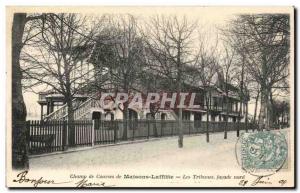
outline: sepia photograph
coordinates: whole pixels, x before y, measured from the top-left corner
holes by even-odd
[[[7,187],[48,188],[66,187],[71,188],[176,188],[291,188],[295,187],[295,104],[294,7],[245,7],[165,6],[83,7],[62,7],[7,6],[6,11],[7,80],[6,133],[6,183]]]

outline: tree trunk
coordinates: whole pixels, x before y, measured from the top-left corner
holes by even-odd
[[[270,130],[270,104],[268,96],[268,95],[267,93],[266,100],[266,108],[265,113],[266,111],[265,127],[266,130]]]
[[[246,109],[245,122],[246,129],[245,129],[247,133],[248,131],[248,102],[246,102]]]
[[[155,113],[152,112],[151,115],[151,117],[154,123],[153,126],[153,131],[154,137],[158,137],[158,132],[155,119]]]
[[[26,14],[20,13],[15,13],[13,18],[12,35],[12,98],[11,96],[12,102],[12,167],[15,169],[24,169],[29,168],[28,155],[28,145],[26,135],[27,137],[26,126],[26,108],[23,97],[22,90],[22,86],[21,82],[22,76],[20,65],[20,56],[21,50],[23,46],[22,39],[26,22]]]
[[[242,61],[242,66],[241,75],[240,90],[240,105],[239,112],[238,116],[239,114],[238,123],[239,123],[237,129],[237,137],[239,137],[240,133],[240,126],[242,111],[242,105],[244,105],[244,98],[245,100],[244,91],[244,72],[245,62],[245,58],[243,54]]]
[[[269,129],[269,93],[267,79],[264,79],[260,86],[261,88],[261,106],[259,118],[259,129],[262,130],[266,128]],[[267,62],[267,58],[265,54],[265,50],[263,50],[262,53],[262,59],[263,57],[262,66],[262,74],[266,74],[267,72],[268,67]]]
[[[181,96],[180,95],[182,88],[182,81],[181,83],[182,76],[182,72],[181,55],[181,46],[179,41],[177,44],[177,70],[178,68],[177,77],[177,96]],[[182,118],[182,108],[179,108],[178,127],[178,147],[181,148],[183,147],[183,135]],[[180,98],[179,101],[181,100]]]
[[[239,128],[241,121],[242,110],[242,106],[244,103],[240,101],[239,112],[238,124],[239,122],[238,126],[239,125],[237,128],[237,137],[239,137],[240,133],[240,129]]]
[[[225,91],[227,92],[226,95],[226,121],[225,119],[226,123],[225,121],[224,135],[224,139],[227,139],[227,134],[228,124],[229,110],[229,103],[228,94],[227,93],[229,92]]]
[[[268,95],[265,88],[263,87],[261,87],[261,104],[259,116],[259,130],[261,131],[267,126],[265,125],[267,118],[267,107],[268,99],[267,101]]]
[[[207,109],[206,124],[206,140],[208,144],[209,142],[209,118],[210,110],[209,99],[207,95],[206,97],[206,101]]]
[[[180,148],[184,147],[183,146],[183,134],[182,119],[182,108],[179,108],[179,115],[178,124],[179,130],[178,128],[179,133],[178,146]]]
[[[127,102],[124,103],[123,116],[123,133],[122,138],[123,140],[127,140],[128,138],[128,125],[129,113],[128,106]]]
[[[178,147],[181,148],[183,147],[183,134],[182,119],[182,108],[179,108],[178,111]],[[178,94],[179,97],[179,93],[181,92],[181,83],[179,83]],[[179,101],[181,100],[180,98]]]
[[[266,87],[265,91],[264,91],[265,109],[265,119],[264,124],[265,122],[265,128],[266,130],[270,130],[270,123],[271,117],[271,113],[270,108],[271,110],[270,104],[270,100],[269,96],[270,90]]]
[[[259,90],[255,98],[255,103],[254,116],[254,120],[253,118],[254,122],[255,123],[256,123],[257,111],[258,102],[260,94],[260,92]]]
[[[273,123],[275,122],[275,118],[273,109],[274,105],[273,99],[272,92],[273,91],[269,90],[269,102],[268,106],[269,118],[269,129],[273,128]]]
[[[67,119],[68,117],[68,122],[69,144],[70,146],[74,146],[75,144],[75,132],[74,117],[74,113],[72,101],[72,98],[67,98],[67,108],[68,106],[67,110],[68,112]]]

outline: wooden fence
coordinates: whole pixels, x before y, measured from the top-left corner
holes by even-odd
[[[86,120],[82,121],[77,120],[71,123],[67,121],[58,121],[51,120],[47,121],[27,121],[28,145],[30,154],[39,154],[65,150],[69,148],[81,146],[91,146],[95,144],[103,144],[116,143],[120,141],[140,139],[178,135],[178,121],[158,120],[136,120],[134,121],[130,120],[126,121],[120,120],[111,121],[95,120]],[[183,131],[184,135],[188,135],[202,133],[206,133],[206,122],[198,121],[183,121]],[[223,132],[226,126],[226,122],[208,122],[209,133],[218,132]],[[228,122],[227,125],[228,131],[242,130],[246,129],[246,123],[234,123]],[[252,130],[256,128],[255,124],[247,123],[247,130]],[[123,129],[127,127],[127,132]]]

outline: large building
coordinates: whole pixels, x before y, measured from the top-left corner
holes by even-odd
[[[247,112],[247,105],[249,98],[241,98],[239,89],[231,85],[227,85],[227,95],[224,89],[224,83],[218,74],[216,79],[216,83],[210,87],[209,92],[205,91],[203,88],[190,85],[186,85],[185,88],[190,92],[196,93],[195,103],[201,107],[196,109],[183,108],[183,120],[200,121],[206,121],[208,116],[208,121],[225,121],[227,116],[229,122],[235,122],[240,121],[244,123]],[[89,120],[93,119],[114,120],[123,120],[123,113],[121,109],[113,106],[105,109],[100,106],[100,99],[101,93],[93,89],[91,90],[87,89],[88,91],[74,96],[73,105],[74,103],[74,120]],[[38,102],[41,106],[41,119],[48,120],[58,120],[67,119],[67,106],[64,102],[63,96],[53,91],[39,93],[39,98]],[[155,113],[149,109],[141,109],[133,107],[128,110],[129,119],[147,119],[154,118],[158,120],[176,120],[178,116],[178,109],[155,109]],[[209,98],[209,104],[206,104],[205,96]]]
[[[80,62],[80,72],[76,72],[83,74],[82,79],[78,79],[78,85],[81,89],[73,96],[74,120],[81,120],[83,119],[88,120],[94,119],[119,120],[123,120],[123,113],[120,108],[112,107],[105,109],[101,107],[99,100],[101,93],[106,92],[114,93],[122,91],[112,83],[113,77],[110,73],[116,69],[110,68],[110,64],[106,55],[113,55],[109,52],[112,48],[109,45],[97,44],[92,48],[98,50]],[[247,113],[247,104],[249,100],[249,96],[233,85],[225,83],[222,72],[217,72],[214,77],[213,83],[205,88],[199,83],[195,83],[187,78],[182,85],[182,91],[196,93],[195,101],[200,107],[196,109],[191,109],[187,108],[183,109],[183,119],[195,121],[225,121],[227,117],[229,122],[245,121]],[[67,107],[63,96],[54,91],[40,92],[38,102],[41,107],[41,119],[48,120],[58,120],[67,119]],[[140,69],[148,79],[138,82],[134,87],[142,93],[155,92],[159,93],[164,92],[173,92],[175,88],[169,89],[174,85],[160,74],[146,67],[144,69]],[[144,119],[173,120],[177,119],[178,109],[164,109],[156,108],[142,109],[133,107],[129,109],[128,115],[128,119]],[[139,47],[143,46],[137,46],[137,52],[146,52]],[[191,67],[184,66],[188,71],[196,71]],[[154,82],[160,86],[151,87]],[[107,65],[101,65],[101,63],[107,63]],[[102,58],[100,62],[98,58]]]

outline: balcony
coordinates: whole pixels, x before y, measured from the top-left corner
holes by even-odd
[[[215,111],[221,113],[226,113],[227,111],[227,107],[225,106],[221,107],[223,106],[211,105],[210,104],[210,109],[211,111]],[[228,111],[228,113],[233,114],[239,114],[239,108],[229,108]],[[207,106],[203,106],[205,107],[205,110],[207,110]],[[243,111],[241,113],[243,116]]]
[[[46,93],[39,93],[38,101],[37,101],[40,105],[44,105],[47,104],[46,96],[49,94]]]

